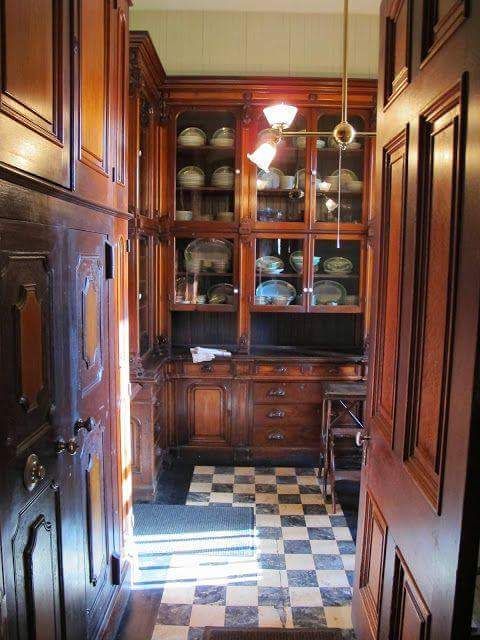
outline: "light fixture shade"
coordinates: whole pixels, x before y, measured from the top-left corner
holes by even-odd
[[[256,165],[261,169],[268,171],[270,165],[276,153],[276,144],[269,142],[265,142],[260,145],[252,154],[247,154],[247,157]]]
[[[271,127],[279,127],[288,128],[292,124],[297,112],[297,107],[281,103],[282,104],[273,105],[265,108],[263,111],[266,118]]]

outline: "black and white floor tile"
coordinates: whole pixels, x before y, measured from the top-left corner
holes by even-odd
[[[255,529],[256,551],[253,556],[202,557],[197,550],[189,554],[188,545],[182,553],[171,555],[159,562],[153,547],[150,560],[142,560],[143,565],[138,567],[138,588],[144,588],[145,562],[151,562],[149,574],[150,585],[163,590],[152,640],[194,640],[201,637],[205,626],[241,626],[314,627],[325,626],[345,629],[345,638],[351,637],[351,604],[355,546],[340,506],[333,515],[331,505],[324,502],[315,470],[311,468],[197,466],[194,470],[186,504],[201,506],[242,506],[255,509]]]

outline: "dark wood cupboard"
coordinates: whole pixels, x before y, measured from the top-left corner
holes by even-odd
[[[2,564],[0,572],[0,638],[106,638],[115,635],[114,621],[124,605],[129,566],[124,551],[130,525],[128,481],[129,449],[128,365],[123,348],[127,318],[123,297],[126,292],[125,252],[128,235],[126,144],[128,37],[128,4],[125,0],[44,2],[30,0],[1,3],[2,56],[0,110],[0,257],[1,375],[0,394],[3,413],[0,429],[1,488],[0,492]]]
[[[131,403],[135,435],[133,442],[139,465],[134,483],[141,498],[154,493],[156,468],[151,455],[155,451],[154,408],[144,403],[147,396],[156,402],[150,380],[158,375],[163,392],[163,445],[196,462],[207,461],[254,463],[264,461],[317,463],[320,448],[321,408],[325,380],[358,380],[366,377],[372,247],[368,238],[373,232],[374,210],[371,202],[373,145],[365,140],[343,155],[343,168],[356,189],[345,190],[338,221],[326,203],[335,196],[335,171],[338,166],[338,151],[327,136],[318,140],[300,135],[281,144],[273,164],[277,181],[271,185],[247,158],[268,126],[262,108],[280,99],[300,107],[293,128],[331,130],[340,117],[341,83],[337,80],[170,78],[164,76],[145,31],[131,34],[131,114],[130,207],[137,221],[131,225],[130,286],[132,383],[142,384],[138,402]],[[350,81],[350,110],[357,129],[371,129],[374,123],[376,82]],[[198,346],[224,347],[232,352],[232,358],[196,364],[190,361],[189,347]],[[287,291],[288,303],[281,304],[261,292],[273,280]],[[336,305],[320,295],[332,280],[341,299]],[[325,266],[339,257],[347,266],[346,273],[332,275]],[[282,264],[275,274],[263,266],[263,261],[272,256]],[[299,198],[289,197],[294,185],[302,190]],[[337,223],[341,244],[337,248]],[[162,377],[155,368],[161,362]]]

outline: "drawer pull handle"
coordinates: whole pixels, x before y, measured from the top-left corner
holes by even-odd
[[[271,440],[277,441],[284,440],[285,438],[284,434],[279,431],[275,431],[268,434],[268,439]]]
[[[285,417],[285,411],[278,409],[274,409],[267,414],[267,417],[276,419],[280,418],[280,419]]]
[[[268,393],[268,396],[279,397],[283,397],[287,394],[286,393],[285,389],[281,388],[276,388],[278,389],[270,389]]]
[[[340,373],[340,369],[338,367],[334,367],[330,369],[329,369],[328,373],[332,375],[338,375]]]
[[[276,371],[281,374],[287,373],[288,369],[286,366],[285,366],[280,365],[276,367]]]
[[[201,365],[201,371],[207,373],[212,373],[214,369],[212,364],[208,363],[205,363]]]

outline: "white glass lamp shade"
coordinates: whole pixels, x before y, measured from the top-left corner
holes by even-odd
[[[268,171],[270,165],[276,153],[276,145],[270,142],[266,142],[261,144],[252,154],[247,154],[247,157],[258,167],[263,170]]]
[[[280,104],[274,105],[267,107],[263,110],[265,116],[268,122],[271,127],[277,127],[288,128],[292,124],[297,112],[297,107],[282,103]]]

